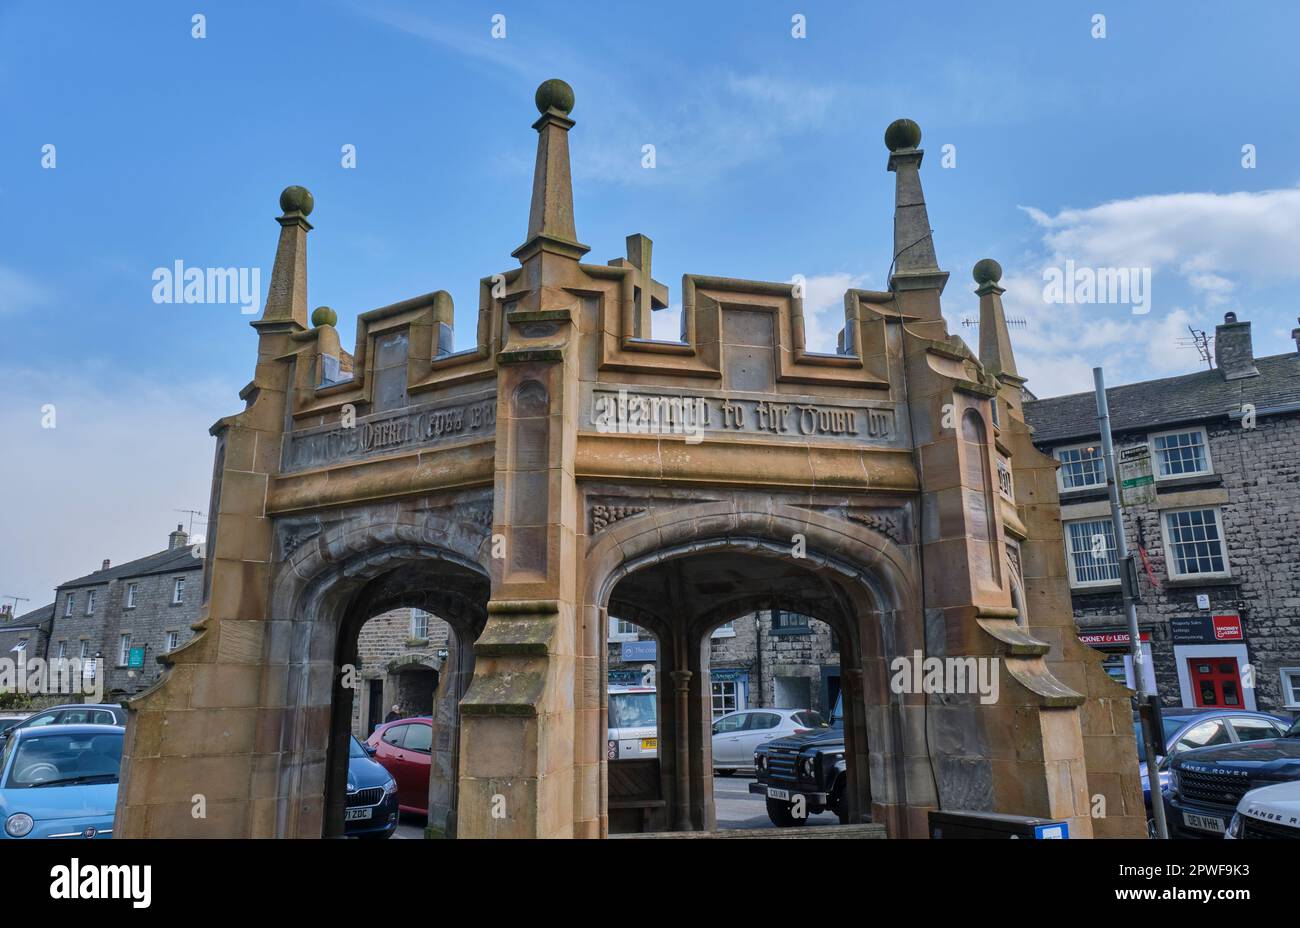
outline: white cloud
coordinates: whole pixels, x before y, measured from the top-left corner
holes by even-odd
[[[1257,192],[1161,194],[1114,201],[1085,209],[1066,209],[1053,216],[1033,207],[1021,207],[1044,231],[1044,242],[1054,253],[1053,260],[1100,267],[1151,267],[1154,271],[1171,270],[1184,277],[1192,286],[1220,298],[1231,287],[1231,275],[1274,281],[1300,279],[1300,187]]]
[[[241,405],[230,384],[161,382],[107,370],[10,370],[7,377],[10,386],[0,406],[0,431],[9,439],[0,457],[0,509],[6,517],[6,551],[0,562],[0,593],[29,597],[22,611],[49,603],[57,584],[98,569],[105,557],[119,564],[166,548],[168,531],[189,519],[173,509],[207,510],[215,442],[206,431],[218,418],[238,411]],[[42,428],[43,406],[54,405],[55,429]],[[204,530],[196,520],[195,534]]]

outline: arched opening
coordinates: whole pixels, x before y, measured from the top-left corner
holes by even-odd
[[[348,779],[360,734],[392,711],[423,720],[414,746],[427,770],[427,813],[429,826],[438,833],[455,834],[460,702],[473,675],[473,644],[485,625],[490,583],[479,564],[427,545],[406,544],[365,551],[330,566],[296,597],[288,643],[288,697],[292,718],[289,738],[299,735],[296,769],[283,769],[281,774],[296,777],[293,791],[301,808],[310,811],[314,789],[319,789],[320,833],[327,838],[345,836],[349,796]],[[361,648],[363,639],[384,634],[398,637],[411,655],[388,660],[380,675],[368,666]],[[445,623],[445,647],[433,648],[431,661],[414,655],[433,639],[437,619]],[[421,803],[407,791],[405,806],[418,810]],[[428,643],[414,637],[427,624]],[[290,824],[285,831],[304,831],[303,824]],[[369,622],[372,634],[362,635]]]
[[[832,805],[840,811],[839,822],[870,822],[872,805],[868,731],[889,724],[881,631],[881,599],[865,574],[821,556],[793,555],[789,546],[754,538],[732,537],[650,552],[621,564],[608,578],[605,597],[606,613],[651,631],[657,641],[657,796],[662,811],[646,812],[644,831],[657,824],[668,830],[717,830],[719,826],[715,796],[714,725],[717,719],[739,710],[739,681],[734,673],[712,676],[717,631],[747,623],[766,639],[791,638],[817,632],[815,621],[836,641],[835,696],[844,695],[841,727],[843,776],[834,786],[835,795],[818,796],[809,811],[815,815]],[[745,679],[747,709],[752,698],[768,707],[812,712],[814,682],[809,674],[792,672],[798,660],[782,665],[768,657],[767,667],[783,669],[781,681]],[[615,815],[612,772],[609,806],[610,833],[617,833],[627,817]],[[866,669],[872,681],[870,705],[862,680]],[[816,680],[818,702],[824,702],[821,667]],[[809,704],[782,708],[771,703],[790,700]],[[790,640],[770,643],[790,652]]]

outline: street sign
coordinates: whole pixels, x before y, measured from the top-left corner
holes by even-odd
[[[1118,458],[1121,497],[1123,505],[1151,505],[1155,499],[1155,491],[1149,446],[1141,445],[1120,450]]]

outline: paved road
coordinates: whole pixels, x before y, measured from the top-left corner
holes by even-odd
[[[738,774],[731,777],[714,777],[715,803],[719,829],[770,828],[772,824],[767,815],[763,797],[748,792],[748,787],[753,777]],[[418,817],[404,815],[393,837],[400,839],[423,839],[424,824]],[[826,812],[810,816],[808,822],[810,826],[838,825],[838,818],[832,813]]]
[[[715,805],[719,830],[730,829],[769,828],[774,826],[767,815],[764,797],[747,792],[749,785],[753,780],[752,776],[739,774],[729,777],[714,777]],[[808,826],[838,825],[837,815],[828,812],[808,816]]]

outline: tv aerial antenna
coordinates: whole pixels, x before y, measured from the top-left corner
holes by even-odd
[[[1196,348],[1202,360],[1206,362],[1208,368],[1213,371],[1213,355],[1211,347],[1212,340],[1204,330],[1197,329],[1189,325],[1189,336],[1179,338],[1176,345],[1180,348]]]

